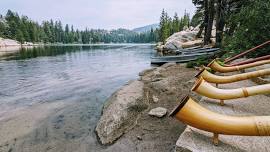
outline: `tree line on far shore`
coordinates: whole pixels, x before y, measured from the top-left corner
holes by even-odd
[[[26,16],[20,16],[15,12],[8,10],[6,16],[0,15],[0,37],[14,39],[22,43],[26,42],[43,43],[80,43],[84,44],[97,43],[150,43],[158,41],[158,29],[152,29],[147,32],[139,33],[129,30],[125,29],[121,29],[111,30],[110,31],[101,29],[89,29],[87,28],[84,30],[73,29],[75,28],[71,25],[70,27],[68,24],[64,25],[59,21],[54,21],[52,20],[48,21],[44,21],[40,24],[31,20]]]
[[[185,12],[183,17],[179,18],[176,12],[172,19],[163,8],[160,19],[159,28],[155,29],[151,29],[150,31],[138,33],[130,30],[124,29],[109,30],[99,29],[88,29],[82,30],[74,29],[74,27],[67,24],[63,25],[61,21],[44,21],[40,24],[31,20],[26,16],[20,16],[15,12],[8,10],[6,16],[0,15],[0,37],[14,39],[22,43],[26,42],[41,43],[62,43],[66,44],[71,43],[85,44],[98,43],[143,43],[164,42],[172,34],[177,32],[182,31],[185,26],[189,27],[191,23],[189,14]]]
[[[185,10],[185,12],[183,17],[179,18],[177,13],[176,12],[172,19],[164,9],[163,9],[161,14],[159,26],[160,27],[159,32],[159,41],[165,43],[166,39],[170,36],[175,33],[183,30],[185,26],[186,27],[189,27],[191,22],[190,21],[190,16]]]

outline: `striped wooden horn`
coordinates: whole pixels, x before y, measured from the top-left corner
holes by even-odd
[[[241,117],[229,116],[216,113],[209,110],[201,106],[191,98],[187,96],[187,97],[183,98],[177,107],[171,112],[170,116],[174,117],[180,121],[186,124],[199,129],[213,133],[213,141],[215,145],[218,145],[219,140],[218,139],[219,134],[229,135],[252,136],[270,136],[270,116],[257,116]]]
[[[217,59],[213,60],[213,61],[209,63],[207,67],[208,67],[217,72],[225,73],[230,72],[239,71],[245,69],[254,67],[266,64],[269,64],[270,62],[270,60],[263,60],[247,64],[245,64],[237,66],[232,66],[226,67],[222,66],[219,64]]]
[[[270,84],[259,85],[250,87],[246,87],[235,89],[220,89],[213,86],[207,82],[202,78],[201,78],[197,80],[197,81],[191,90],[201,95],[214,99],[219,99],[222,106],[223,104],[224,106],[224,100],[234,99],[239,98],[247,97],[256,95],[265,94],[269,94],[270,92]]]
[[[239,74],[227,76],[220,76],[213,74],[205,69],[203,69],[195,76],[198,78],[202,77],[205,81],[212,83],[220,84],[231,83],[235,82],[249,79],[259,77],[270,75],[270,68],[269,68],[267,69],[266,69],[250,72]]]

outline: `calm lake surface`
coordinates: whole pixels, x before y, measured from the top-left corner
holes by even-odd
[[[14,109],[22,107],[29,107],[38,104],[56,102],[74,102],[86,106],[85,110],[88,111],[88,118],[83,121],[87,121],[91,136],[93,136],[93,146],[95,141],[94,128],[100,116],[102,105],[109,96],[119,88],[130,80],[137,79],[139,72],[150,67],[150,58],[154,53],[153,46],[149,45],[98,45],[96,46],[59,46],[43,47],[24,50],[4,57],[0,57],[0,107],[1,105],[0,117],[8,111]]]

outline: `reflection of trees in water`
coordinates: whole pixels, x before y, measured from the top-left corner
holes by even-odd
[[[121,47],[122,46],[102,46],[95,45],[91,46],[48,46],[30,47],[18,48],[18,47],[14,49],[12,48],[8,49],[10,50],[11,49],[14,51],[9,51],[9,53],[3,54],[3,58],[6,60],[18,60],[23,59],[34,58],[42,56],[55,56],[60,55],[67,54],[79,51],[86,51],[100,49],[105,50],[109,49],[113,49]]]

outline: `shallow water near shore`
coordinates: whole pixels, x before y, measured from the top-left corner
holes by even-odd
[[[143,70],[150,67],[150,57],[154,52],[152,45],[99,45],[95,46],[47,46],[22,50],[16,53],[0,57],[0,151],[93,151],[102,150],[102,146],[98,144],[94,131],[95,126],[100,116],[102,105],[109,96],[119,88],[130,80],[138,78],[138,73]]]

